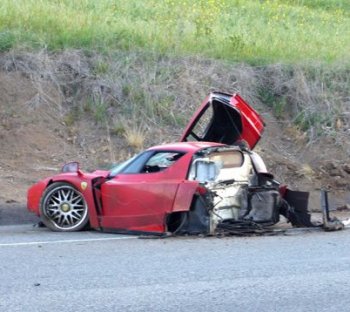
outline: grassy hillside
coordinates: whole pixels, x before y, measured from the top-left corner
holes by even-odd
[[[261,102],[271,107],[277,117],[294,125],[312,141],[324,134],[336,138],[349,136],[350,126],[350,84],[349,80],[350,56],[350,0],[345,0],[106,0],[0,0],[0,51],[12,51],[11,59],[24,59],[15,65],[17,69],[22,66],[29,76],[39,80],[50,81],[59,86],[60,92],[70,97],[65,124],[73,124],[81,114],[87,112],[99,123],[107,124],[111,131],[119,134],[124,133],[130,126],[113,117],[110,111],[116,111],[116,116],[127,116],[135,126],[147,120],[147,124],[160,124],[164,126],[182,127],[190,107],[192,112],[198,103],[193,103],[194,94],[201,98],[211,89],[219,89],[231,92],[240,92],[254,103]],[[45,67],[49,59],[60,60],[55,66]],[[142,132],[141,128],[136,126],[135,132]],[[86,85],[87,77],[93,86]],[[72,82],[67,83],[74,72]]]
[[[318,187],[349,189],[348,176],[342,168],[349,168],[350,150],[350,0],[44,0],[0,0],[0,83],[1,95],[0,124],[3,161],[2,169],[6,168],[9,178],[8,189],[13,192],[13,172],[17,172],[22,182],[24,170],[32,180],[34,164],[50,168],[69,159],[77,159],[91,168],[127,158],[136,151],[155,144],[177,140],[190,116],[210,90],[238,92],[261,113],[267,123],[265,138],[259,145],[262,155],[277,176],[296,188],[301,188],[301,183]]]
[[[349,59],[350,43],[350,2],[346,0],[184,0],[180,1],[170,0],[59,0],[0,0],[0,52],[16,47],[56,50],[67,48],[80,48],[104,52],[113,49],[132,50],[139,49],[178,55],[198,54],[207,57],[244,61],[254,64],[282,62],[292,63],[310,59],[331,63],[336,60]]]

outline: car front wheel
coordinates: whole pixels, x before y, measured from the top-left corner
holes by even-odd
[[[71,184],[63,182],[57,182],[50,185],[45,191],[42,197],[40,207],[40,214],[42,222],[49,228],[54,231],[70,232],[82,230],[87,224],[89,219],[88,214],[88,208],[85,200],[82,194],[74,187]]]

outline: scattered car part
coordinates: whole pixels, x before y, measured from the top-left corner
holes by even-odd
[[[321,190],[321,204],[323,215],[323,227],[325,231],[332,231],[341,230],[344,228],[344,224],[341,221],[334,217],[331,218],[330,215],[329,211],[328,192],[325,190]]]

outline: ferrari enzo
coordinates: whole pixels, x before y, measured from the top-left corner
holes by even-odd
[[[307,192],[293,192],[280,185],[267,170],[262,158],[252,150],[258,142],[264,129],[264,123],[260,115],[237,94],[229,94],[214,92],[206,98],[187,126],[179,142],[152,147],[108,171],[97,170],[91,173],[81,171],[78,163],[72,162],[63,166],[61,173],[47,178],[33,185],[28,191],[27,208],[41,218],[43,224],[54,231],[78,231],[88,227],[102,231],[123,233],[180,234],[213,234],[223,231],[257,231],[279,222],[279,216],[284,215],[294,226],[313,226],[307,211]]]

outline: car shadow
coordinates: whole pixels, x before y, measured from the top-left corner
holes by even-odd
[[[0,201],[0,226],[9,225],[32,224],[36,224],[40,221],[39,217],[28,211],[25,204],[21,203],[13,202],[4,202]]]

